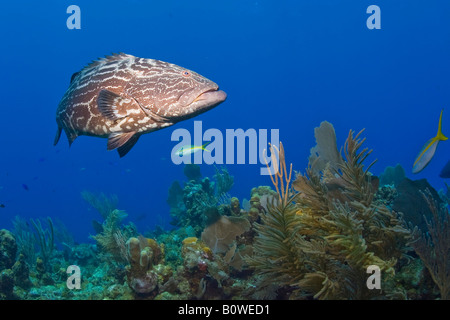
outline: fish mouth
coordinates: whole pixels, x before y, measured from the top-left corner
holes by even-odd
[[[190,106],[197,108],[195,109],[199,109],[202,111],[206,111],[205,109],[209,110],[210,109],[216,106],[226,100],[227,96],[227,94],[222,90],[217,89],[219,88],[213,88],[215,89],[210,89],[203,92],[199,95],[191,102]]]
[[[170,117],[171,121],[177,122],[191,118],[210,110],[226,100],[227,95],[224,91],[220,90],[217,85],[214,86],[210,86],[200,91],[200,89],[197,94],[192,94],[192,92],[186,92],[184,96],[179,99],[177,107],[181,112]],[[188,98],[189,100],[183,103],[182,99],[183,100],[187,100]]]

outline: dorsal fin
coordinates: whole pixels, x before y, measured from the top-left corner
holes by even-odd
[[[117,53],[119,54],[113,53],[112,55],[106,56],[103,58],[97,58],[99,59],[93,61],[83,68],[81,71],[88,69],[93,68],[100,65],[105,64],[109,62],[114,61],[125,60],[130,58],[134,58],[134,56],[123,53]]]
[[[74,80],[78,75],[79,73],[80,75],[80,70],[79,72],[75,72],[71,77],[70,83],[72,83]]]

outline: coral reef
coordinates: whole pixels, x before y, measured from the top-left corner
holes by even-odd
[[[379,175],[380,186],[391,185],[397,186],[406,176],[403,167],[399,164],[398,163],[395,167],[391,167],[391,166],[386,167],[383,173]]]
[[[223,166],[219,168],[215,167],[216,172],[214,176],[214,180],[216,181],[216,195],[221,196],[221,195],[229,192],[234,184],[234,177],[230,175],[226,167]]]
[[[122,235],[121,235],[117,237],[117,245],[120,249],[122,256],[129,263],[126,267],[127,278],[127,282],[130,288],[135,292],[139,294],[147,294],[152,292],[157,286],[159,281],[165,282],[169,276],[170,272],[158,265],[164,262],[164,247],[159,246],[155,240],[146,238],[142,236],[129,238],[124,245]],[[162,276],[162,280],[158,279]]]
[[[432,218],[432,213],[427,201],[423,198],[422,193],[429,189],[430,196],[441,205],[442,201],[438,194],[425,179],[417,180],[413,181],[405,177],[396,187],[397,195],[394,200],[392,205],[393,211],[402,212],[405,220],[412,223],[413,225],[417,225],[421,230],[427,230],[426,219]]]
[[[319,175],[322,171],[322,175],[326,176],[331,173],[332,176],[334,172],[339,170],[343,160],[337,148],[336,136],[334,128],[331,123],[324,121],[319,126],[314,129],[314,133],[317,145],[310,149],[310,155],[309,159],[310,169],[314,174]]]
[[[17,246],[15,238],[11,232],[5,229],[1,229],[0,232],[0,270],[7,269],[11,268],[15,261],[17,250]]]
[[[211,248],[214,253],[222,253],[228,251],[230,245],[237,237],[241,235],[245,232],[249,230],[250,225],[247,219],[243,217],[228,217],[222,216],[219,220],[205,228],[201,235],[201,239]]]
[[[36,232],[35,231],[36,238],[40,248],[39,254],[41,259],[42,268],[46,269],[50,268],[50,259],[53,253],[55,243],[54,242],[54,231],[52,219],[49,217],[47,217],[47,221],[48,229],[46,228],[44,229],[40,220],[39,219],[35,220],[32,219],[30,220]]]
[[[170,187],[169,189],[167,203],[170,207],[170,215],[173,217],[177,217],[182,215],[186,210],[186,208],[183,201],[183,189],[178,181],[174,181]],[[172,222],[175,226],[178,222],[174,221],[176,222]]]
[[[169,195],[167,201],[170,207],[170,213],[172,217],[171,224],[178,227],[192,227],[195,231],[195,236],[200,237],[202,230],[208,225],[215,222],[219,217],[226,213],[221,211],[225,211],[229,214],[233,213],[237,214],[236,201],[234,209],[231,208],[231,198],[227,193],[233,185],[234,180],[225,167],[220,169],[216,168],[216,173],[213,181],[207,177],[202,178],[198,166],[196,165],[186,165],[185,169],[184,173],[189,180],[185,183],[183,189],[177,180],[169,188]]]
[[[97,243],[101,250],[110,254],[116,259],[120,261],[120,258],[124,256],[122,256],[120,250],[117,246],[116,236],[119,231],[124,234],[128,237],[130,237],[137,234],[134,225],[130,224],[126,226],[122,226],[122,221],[127,217],[127,213],[122,210],[115,209],[108,215],[102,225],[102,232],[98,234],[91,236]]]
[[[432,213],[432,220],[425,219],[428,231],[427,233],[415,230],[415,239],[411,244],[416,252],[422,260],[430,274],[433,280],[438,287],[440,292],[441,299],[446,300],[450,300],[450,218],[448,209],[439,205],[429,190],[427,190],[424,197]]]
[[[32,285],[32,283],[29,277],[30,277],[30,271],[29,267],[26,262],[25,256],[22,254],[20,254],[11,269],[14,276],[14,284],[24,289],[29,289]]]
[[[18,248],[18,252],[24,255],[27,261],[28,265],[34,266],[36,262],[36,255],[35,246],[36,246],[35,242],[36,238],[32,229],[29,223],[24,219],[18,216],[16,216],[13,221],[13,225],[14,227],[13,232],[15,236]]]
[[[449,206],[450,206],[450,188],[446,182],[445,184],[445,191],[444,189],[440,189],[438,193],[441,200]]]
[[[230,201],[231,213],[232,215],[236,216],[240,216],[241,214],[241,208],[239,199],[236,197],[232,197]]]
[[[267,207],[267,211],[261,213],[261,223],[255,223],[255,230],[257,233],[253,247],[254,254],[247,258],[248,263],[259,277],[259,282],[258,291],[266,291],[268,287],[277,286],[270,291],[274,291],[280,287],[294,284],[301,276],[304,272],[303,265],[302,251],[298,249],[298,243],[302,237],[298,231],[298,218],[297,211],[293,202],[294,198],[290,189],[290,182],[292,175],[292,165],[290,168],[288,176],[286,168],[284,150],[282,143],[280,143],[280,149],[271,148],[271,153],[274,158],[276,152],[278,153],[279,165],[279,171],[271,177],[273,184],[277,191],[277,196],[271,197]],[[265,294],[251,293],[257,296],[261,295],[266,296]]]
[[[172,183],[167,200],[174,228],[166,230],[159,226],[142,234],[132,222],[125,224],[126,211],[118,209],[118,197],[84,191],[81,196],[100,214],[102,220],[94,220],[93,243],[76,244],[64,225],[51,219],[14,219],[14,231],[0,230],[0,299],[58,300],[69,299],[163,300],[240,299],[449,299],[450,237],[449,233],[448,192],[437,192],[424,180],[413,181],[405,177],[400,166],[386,168],[379,179],[370,172],[374,162],[366,163],[372,151],[365,147],[361,132],[350,131],[340,155],[334,128],[329,122],[323,122],[315,131],[316,145],[311,151],[308,167],[304,174],[295,171],[286,162],[284,146],[270,145],[271,163],[278,163],[278,170],[270,176],[272,185],[252,188],[248,200],[232,196],[229,192],[235,181],[224,166],[216,169],[212,178],[202,176],[198,165],[187,165],[184,171],[187,181]],[[66,283],[68,277],[67,266],[76,265],[82,269],[80,289],[70,289]],[[368,266],[378,266],[381,273],[381,290],[367,288]]]
[[[21,289],[27,289],[31,287],[31,282],[29,278],[29,269],[27,265],[23,254],[19,254],[17,260],[16,259],[18,248],[14,235],[9,231],[3,228],[0,232],[0,300],[7,299],[17,299],[18,297],[14,291],[14,288]]]
[[[313,170],[311,162],[306,175],[298,174],[292,184],[295,190],[290,189],[291,172],[286,169],[282,144],[279,150],[270,150],[279,154],[280,166],[279,172],[271,177],[278,194],[278,201],[269,206],[267,213],[262,216],[262,223],[255,226],[258,232],[254,246],[255,255],[249,258],[249,262],[257,274],[268,279],[275,279],[280,287],[287,286],[293,289],[291,296],[301,298],[308,294],[318,299],[362,299],[373,298],[378,294],[367,289],[365,284],[366,268],[370,265],[378,265],[387,278],[394,276],[396,265],[406,252],[406,243],[410,235],[397,214],[385,206],[373,201],[376,189],[368,171],[373,163],[365,167],[364,162],[371,152],[367,148],[361,149],[364,139],[360,139],[361,132],[354,136],[354,132],[350,131],[344,147],[345,159],[334,164],[325,163],[326,170]],[[384,290],[395,292],[397,288],[388,286],[389,282],[385,280]],[[335,140],[331,135],[326,135],[324,139]]]
[[[211,250],[203,241],[198,239],[195,237],[188,237],[182,241],[182,245],[181,254],[183,260],[183,264],[187,272],[191,273],[191,274],[199,272],[202,273],[201,279],[205,275],[208,267],[208,262],[213,259],[213,254]]]

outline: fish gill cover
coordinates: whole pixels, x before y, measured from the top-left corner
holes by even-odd
[[[23,3],[5,2],[0,13],[1,40],[7,47],[0,60],[3,94],[0,120],[2,149],[0,179],[0,300],[24,300],[341,300],[391,299],[426,300],[450,299],[450,247],[448,167],[448,140],[432,144],[419,173],[412,173],[414,160],[426,141],[436,134],[437,116],[441,114],[439,131],[448,136],[449,120],[448,111],[450,79],[449,3],[435,0],[404,3],[380,0],[372,4],[335,1],[197,1],[131,2],[78,0],[70,4],[59,1],[26,2],[34,10],[23,10]],[[57,144],[63,129],[70,143]]]

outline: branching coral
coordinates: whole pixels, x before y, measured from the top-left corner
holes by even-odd
[[[372,151],[361,147],[365,139],[360,139],[361,132],[354,136],[354,132],[350,131],[344,147],[345,160],[333,156],[330,160],[338,163],[323,163],[322,170],[313,170],[311,162],[306,175],[298,174],[295,180],[292,184],[296,192],[289,188],[290,174],[287,173],[282,144],[278,152],[280,161],[280,169],[276,175],[272,175],[272,181],[279,195],[277,203],[270,205],[266,214],[262,216],[262,223],[254,226],[258,233],[254,246],[255,255],[248,258],[249,264],[254,268],[257,275],[261,275],[278,282],[280,286],[288,286],[294,289],[292,297],[301,297],[308,291],[317,299],[364,299],[376,296],[374,292],[366,288],[366,268],[370,265],[377,265],[382,271],[386,278],[394,275],[396,262],[403,256],[406,242],[409,236],[409,231],[403,227],[401,218],[384,206],[373,201],[376,188],[368,171],[374,162],[365,168],[364,162]],[[317,154],[311,161],[317,161],[321,154]],[[324,135],[329,139],[336,140],[332,135]],[[385,280],[384,290],[390,291]]]
[[[36,235],[41,251],[41,255],[45,263],[47,263],[53,251],[54,247],[54,231],[52,219],[49,217],[47,217],[47,222],[49,229],[44,229],[40,220],[39,219],[35,220],[31,219],[31,222],[36,231]]]
[[[428,233],[420,232],[415,231],[415,241],[412,242],[412,246],[423,262],[428,270],[433,280],[439,288],[442,300],[450,300],[450,222],[449,213],[447,208],[439,205],[433,198],[428,189],[424,195],[432,213],[432,220],[428,221],[425,217],[426,224],[428,229]]]
[[[58,231],[54,227],[52,219],[48,216],[44,225],[40,219],[30,219],[30,223],[20,217],[16,216],[13,222],[14,226],[14,231],[17,242],[19,253],[24,255],[24,259],[30,267],[36,266],[36,262],[39,261],[43,269],[48,271],[50,264],[50,260],[52,257],[55,247],[55,236]],[[40,258],[36,259],[36,249],[39,248],[39,254]]]
[[[13,221],[14,231],[19,253],[22,253],[25,257],[26,261],[30,267],[35,265],[36,261],[35,241],[36,239],[34,235],[33,231],[31,227],[26,220],[18,216],[16,216]]]
[[[122,210],[114,209],[109,213],[104,222],[102,226],[102,232],[98,234],[91,236],[97,243],[102,250],[112,255],[117,261],[121,261],[121,257],[122,257],[120,249],[117,245],[117,232],[120,231],[124,233],[127,238],[134,235],[136,233],[132,224],[127,228],[121,228],[121,224],[123,219],[127,217],[127,213]]]
[[[117,195],[112,195],[108,196],[103,193],[98,194],[85,190],[81,192],[82,198],[98,211],[105,221],[112,211],[113,211],[117,208],[118,200]]]
[[[344,146],[345,160],[340,166],[342,173],[339,173],[339,177],[344,181],[345,185],[344,194],[346,194],[350,201],[355,202],[359,202],[362,206],[367,207],[371,205],[374,194],[376,190],[371,183],[371,178],[369,174],[369,169],[374,165],[377,160],[374,161],[364,169],[364,162],[373,151],[366,148],[360,150],[360,149],[366,138],[359,139],[360,135],[365,130],[363,129],[353,138],[354,131],[350,130],[349,134]]]
[[[309,252],[306,263],[313,272],[307,273],[299,285],[310,289],[314,287],[310,281],[317,284],[317,277],[322,278],[327,275],[320,290],[312,291],[317,298],[335,298],[343,297],[359,299],[371,298],[375,294],[367,289],[364,279],[366,268],[370,265],[376,265],[383,271],[385,276],[394,275],[394,267],[399,259],[403,256],[409,234],[408,230],[404,228],[400,217],[383,205],[373,202],[374,194],[376,190],[368,171],[375,161],[365,167],[364,162],[372,151],[365,148],[361,149],[364,139],[360,139],[361,131],[354,137],[354,132],[350,131],[344,147],[345,160],[339,166],[340,170],[336,171],[337,177],[334,181],[325,181],[313,173],[310,177],[299,176],[300,183],[293,183],[299,193],[297,197],[297,204],[301,211],[299,232],[308,236],[311,243],[313,239],[325,250],[319,250],[315,253]],[[326,259],[326,264],[314,262],[317,258],[321,260]],[[329,186],[335,189],[330,193]]]
[[[266,287],[269,282],[276,283],[280,286],[287,285],[295,285],[302,277],[304,272],[303,261],[303,252],[298,249],[300,243],[304,238],[298,233],[299,223],[299,217],[297,214],[297,210],[293,202],[295,195],[290,192],[291,167],[287,176],[283,145],[280,142],[280,149],[278,150],[271,146],[271,154],[273,158],[278,157],[279,161],[279,166],[277,173],[271,176],[274,185],[277,191],[278,199],[273,198],[267,207],[267,212],[261,214],[262,223],[255,223],[254,228],[257,233],[253,247],[254,255],[247,257],[247,261],[250,267],[254,268],[257,275],[261,276],[262,287]],[[266,278],[267,284],[262,280]],[[278,163],[277,159],[273,163]]]
[[[267,213],[262,214],[262,224],[256,223],[254,227],[257,233],[253,247],[255,254],[247,259],[249,266],[255,269],[257,274],[267,277],[267,281],[274,281],[281,286],[286,285],[294,285],[301,278],[304,271],[303,262],[303,252],[298,249],[302,237],[298,232],[298,217],[296,214],[296,210],[292,202],[287,202],[284,206],[281,201],[270,205]]]

